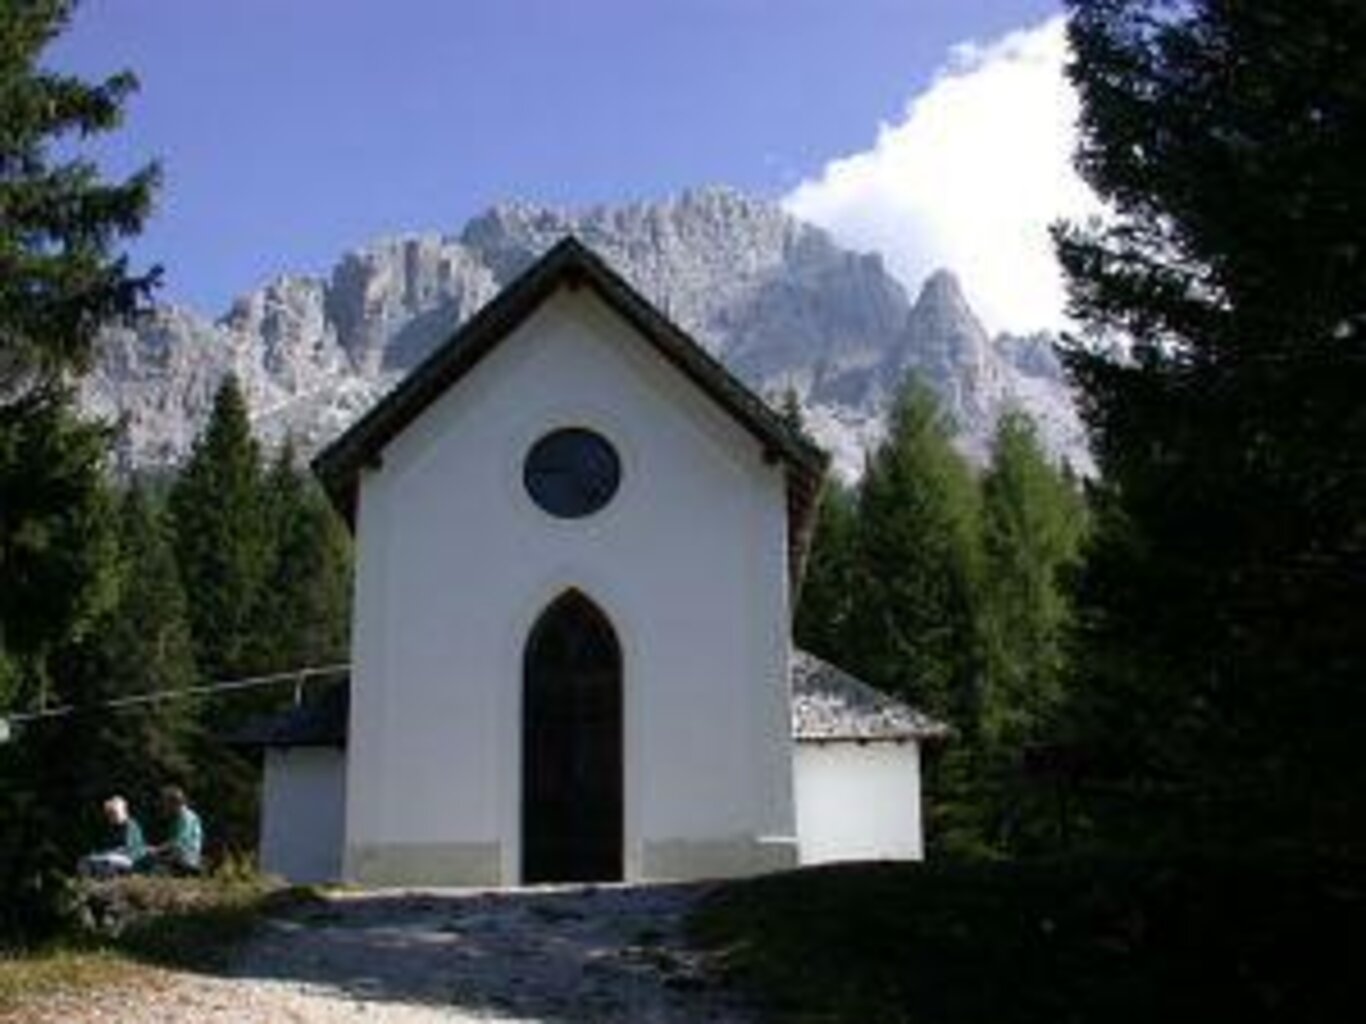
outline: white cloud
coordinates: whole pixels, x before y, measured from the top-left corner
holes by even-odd
[[[844,245],[881,252],[892,272],[915,294],[925,276],[945,265],[957,272],[972,305],[990,329],[1024,331],[1062,324],[1063,288],[1047,229],[1060,216],[1083,216],[1098,210],[1097,200],[1071,166],[1079,101],[1062,71],[1067,51],[1063,18],[1058,17],[985,44],[967,43],[956,46],[930,86],[910,101],[902,122],[881,125],[872,149],[832,161],[784,197],[783,204],[792,214],[826,228]]]

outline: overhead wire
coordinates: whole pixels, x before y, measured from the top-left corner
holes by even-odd
[[[7,738],[9,727],[81,713],[117,710],[164,701],[200,696],[212,696],[225,693],[288,683],[292,683],[300,687],[310,679],[343,674],[351,669],[349,663],[337,663],[328,665],[314,666],[193,686],[118,697],[84,704],[71,703],[37,710],[10,714],[0,713],[0,742]],[[301,695],[296,691],[296,702]]]

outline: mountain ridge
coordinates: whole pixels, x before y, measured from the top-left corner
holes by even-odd
[[[1081,467],[1088,465],[1080,425],[1047,335],[988,337],[951,271],[935,271],[912,300],[875,255],[842,249],[827,234],[771,204],[722,187],[687,191],[670,199],[568,211],[525,203],[497,203],[452,233],[420,232],[381,238],[343,253],[324,275],[281,275],[239,296],[216,321],[176,304],[159,305],[139,324],[105,331],[94,371],[81,386],[81,402],[88,413],[123,422],[117,457],[123,469],[172,464],[185,457],[225,373],[234,373],[242,383],[258,434],[270,445],[289,435],[308,453],[334,437],[560,237],[573,233],[757,391],[774,399],[790,388],[800,397],[812,431],[847,477],[858,474],[864,448],[879,437],[888,400],[907,371],[917,371],[940,394],[969,456],[982,460],[997,416],[1014,404],[1034,416],[1049,450]]]

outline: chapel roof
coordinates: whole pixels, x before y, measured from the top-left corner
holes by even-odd
[[[835,666],[804,651],[793,649],[791,662],[793,736],[801,742],[872,741],[946,738],[950,731],[948,726],[889,696]]]
[[[794,648],[791,659],[791,719],[794,738],[799,742],[876,741],[899,741],[911,739],[943,739],[950,733],[948,726],[879,691],[837,667],[806,652]],[[349,679],[329,686],[313,697],[284,712],[252,720],[230,737],[230,742],[241,747],[345,747],[348,729]]]
[[[448,389],[454,385],[560,287],[587,288],[636,329],[657,353],[710,397],[758,440],[763,458],[785,464],[787,486],[789,573],[795,587],[800,580],[828,458],[681,328],[657,309],[599,256],[572,235],[567,235],[477,312],[342,435],[316,456],[311,465],[333,502],[349,523],[353,521],[360,470],[377,464],[382,448]]]

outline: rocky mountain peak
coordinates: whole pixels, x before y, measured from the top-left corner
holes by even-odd
[[[923,283],[915,304],[918,315],[939,317],[949,321],[978,322],[968,303],[957,275],[949,269],[939,268],[929,275]]]
[[[246,295],[216,324],[183,309],[164,308],[139,327],[108,332],[98,367],[84,385],[83,400],[90,413],[127,421],[123,458],[129,464],[166,463],[182,458],[207,414],[218,382],[230,371],[242,381],[258,431],[269,443],[290,434],[307,451],[338,433],[544,251],[566,234],[575,234],[758,391],[775,396],[792,387],[804,401],[812,428],[850,474],[862,463],[862,447],[879,437],[886,401],[907,372],[917,372],[938,390],[961,429],[965,449],[979,452],[1006,403],[1041,411],[1045,437],[1076,463],[1080,431],[1046,342],[989,340],[952,273],[940,270],[926,281],[913,305],[877,256],[843,250],[825,232],[795,219],[774,204],[722,187],[707,187],[664,200],[568,211],[517,202],[498,203],[452,234],[422,233],[384,239],[344,254],[323,278],[284,276]]]

